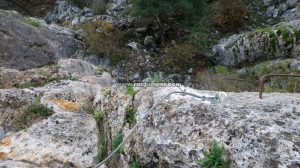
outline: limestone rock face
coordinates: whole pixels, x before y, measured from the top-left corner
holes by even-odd
[[[4,155],[5,159],[14,160],[26,160],[26,162],[32,163],[37,166],[48,167],[90,167],[96,163],[97,159],[97,154],[98,132],[97,125],[94,119],[89,115],[81,113],[58,113],[32,126],[28,129],[17,134],[6,138],[1,142],[8,142],[5,144],[0,144],[0,151],[5,153]]]
[[[249,32],[238,34],[228,37],[230,38],[222,39],[218,44],[213,47],[213,51],[216,62],[222,65],[229,66],[240,66],[247,63],[252,63],[261,60],[267,60],[279,58],[287,58],[285,57],[299,58],[300,48],[299,38],[298,34],[300,29],[300,20],[296,20],[289,22],[284,22],[269,28],[264,29],[260,29]]]
[[[68,29],[64,28],[54,25],[47,25],[43,22],[39,20],[32,18],[24,18],[19,14],[15,12],[11,11],[6,11],[0,10],[0,37],[1,35],[0,44],[0,58],[1,66],[7,68],[21,70],[25,70],[31,68],[40,67],[44,65],[53,63],[57,63],[59,59],[64,58],[72,57],[77,50],[82,48],[82,45],[80,41],[76,40],[75,34]]]
[[[22,90],[16,89],[12,89],[2,90],[1,88],[0,93],[0,127],[4,127],[4,132],[14,131],[14,121],[16,117],[22,113],[22,108],[29,102],[33,100],[36,95],[36,94],[31,91],[27,89]]]
[[[58,64],[60,68],[58,73],[62,76],[66,78],[76,77],[89,76],[95,75],[96,69],[97,68],[93,65],[84,61],[75,59],[67,59],[65,60],[61,60]]]
[[[89,105],[92,105],[91,99],[100,94],[102,86],[90,84],[86,82],[62,80],[56,83],[52,83],[40,88],[35,88],[31,90],[27,89],[13,89],[1,90],[0,97],[0,117],[0,126],[4,126],[5,132],[12,131],[7,128],[13,128],[13,117],[23,112],[22,108],[37,96],[41,96],[41,103],[49,107],[53,107],[55,114],[45,119],[34,124],[28,128],[20,132],[12,133],[0,141],[0,166],[5,166],[22,167],[24,160],[24,166],[32,167],[93,167],[98,161],[97,153],[98,139],[99,132],[97,123],[88,110]]]
[[[138,155],[145,166],[152,167],[180,167],[184,168],[193,167],[198,167],[197,162],[204,157],[203,151],[208,149],[212,139],[223,142],[231,162],[229,167],[293,167],[300,164],[299,155],[299,142],[300,138],[298,134],[300,130],[299,118],[300,110],[300,94],[265,94],[263,100],[259,99],[257,93],[227,93],[228,97],[222,98],[221,103],[214,103],[189,96],[184,96],[176,94],[162,101],[162,105],[156,108],[141,124],[125,145],[125,160],[130,161],[130,153],[134,153]],[[135,107],[137,108],[136,119],[139,121],[146,111],[156,103],[161,102],[161,98],[173,91],[180,91],[176,88],[149,88],[140,90],[135,98]],[[121,107],[118,110],[105,116],[104,121],[112,121],[106,123],[104,126],[114,134],[122,130],[126,136],[130,128],[126,124],[125,128],[122,118],[125,116]],[[200,91],[188,88],[187,91],[201,96],[214,96],[218,93],[207,91]],[[129,97],[119,95],[115,95],[113,99],[125,106]],[[112,112],[110,106],[105,107],[107,103],[102,101],[104,111]],[[116,93],[112,91],[112,96]]]

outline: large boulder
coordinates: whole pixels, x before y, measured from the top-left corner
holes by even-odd
[[[4,134],[13,130],[14,124],[14,118],[24,112],[22,108],[39,95],[41,98],[41,103],[45,106],[52,107],[55,113],[46,119],[37,121],[28,128],[22,131],[5,135],[5,139],[0,140],[0,167],[93,167],[98,161],[97,149],[99,138],[99,131],[97,123],[91,114],[92,100],[97,96],[101,95],[101,85],[97,84],[90,84],[86,82],[63,80],[56,83],[52,83],[40,88],[35,88],[31,90],[27,89],[12,89],[0,90],[0,127],[5,127]]]
[[[13,10],[26,14],[34,16],[42,16],[54,8],[56,0],[0,0],[0,9]]]
[[[296,21],[278,23],[279,24],[272,27],[261,29],[256,30],[249,32],[238,34],[228,37],[230,38],[222,39],[218,44],[213,47],[213,51],[216,62],[222,65],[229,66],[240,66],[247,63],[252,63],[257,61],[274,59],[290,57],[295,58],[299,58],[300,50],[300,20],[294,20]]]
[[[75,34],[68,29],[56,26],[57,25],[47,25],[43,22],[39,20],[32,18],[27,17],[23,17],[19,14],[17,12],[0,10],[0,56],[0,63],[2,67],[20,70],[24,70],[41,66],[52,63],[57,63],[59,59],[64,58],[72,57],[77,50],[82,48],[82,43],[75,38]]]
[[[140,160],[145,167],[178,167],[182,168],[193,167],[201,167],[196,163],[204,157],[203,151],[209,149],[210,142],[214,139],[223,143],[230,159],[230,167],[296,167],[300,165],[299,154],[300,148],[299,144],[300,96],[299,94],[265,94],[262,100],[258,98],[258,93],[228,93],[227,97],[221,98],[221,102],[205,100],[189,96],[183,96],[179,94],[175,94],[162,101],[161,98],[174,91],[181,91],[177,88],[149,88],[145,89],[141,89],[135,97],[134,105],[137,109],[136,117],[137,121],[141,121],[147,110],[152,107],[155,103],[162,102],[146,119],[142,121],[125,145],[125,154],[119,158],[129,165],[133,155],[139,156]],[[102,109],[105,113],[104,122],[104,126],[107,131],[111,133],[111,138],[122,130],[126,137],[130,129],[129,125],[123,122],[127,111],[123,109],[130,103],[130,96],[125,96],[123,89],[111,90],[110,99],[105,99],[101,101]],[[201,96],[214,97],[218,92],[202,91],[187,88],[187,92]],[[111,103],[113,102],[119,108],[112,108]]]
[[[70,113],[66,112],[64,113],[58,113],[32,126],[28,129],[8,137],[1,141],[0,146],[0,153],[2,153],[2,157],[1,159],[17,161],[25,161],[34,165],[37,167],[91,167],[97,163],[98,130],[96,121],[91,117],[93,116],[83,113]]]

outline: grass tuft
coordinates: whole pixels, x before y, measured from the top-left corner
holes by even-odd
[[[228,166],[228,160],[225,154],[225,150],[223,145],[219,146],[217,141],[215,140],[214,139],[211,143],[211,145],[209,151],[204,151],[204,159],[199,161],[199,165],[204,168],[227,168]]]

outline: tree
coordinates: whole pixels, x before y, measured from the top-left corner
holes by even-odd
[[[133,14],[149,21],[157,25],[163,34],[169,27],[177,28],[180,26],[185,26],[194,22],[201,16],[203,4],[202,0],[132,0],[133,6]]]

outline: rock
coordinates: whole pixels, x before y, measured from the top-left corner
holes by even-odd
[[[21,114],[22,114],[22,108],[29,102],[33,101],[36,98],[34,97],[40,95],[27,89],[22,90],[18,89],[12,89],[6,90],[0,89],[0,126],[4,128],[6,132],[14,131],[15,130],[14,123],[17,117]]]
[[[286,2],[289,8],[293,8],[297,5],[298,1],[299,0],[287,0],[287,2]]]
[[[92,10],[86,7],[85,6],[83,10],[84,14],[87,14],[92,13]]]
[[[216,62],[226,66],[240,66],[246,63],[252,63],[258,60],[268,60],[287,57],[292,58],[298,58],[300,53],[300,46],[295,36],[297,32],[296,30],[300,29],[300,20],[296,20],[289,22],[283,22],[270,28],[256,30],[249,32],[233,35],[228,38],[220,40],[219,44],[213,47],[213,54],[216,60]],[[290,37],[285,38],[281,35],[279,30],[288,32]]]
[[[58,64],[60,68],[58,73],[64,78],[79,78],[83,76],[90,76],[95,75],[96,71],[96,67],[93,65],[89,63],[82,60],[76,59],[67,59],[63,60],[60,60]]]
[[[274,9],[273,13],[272,17],[273,15],[273,18],[277,18],[279,13],[279,10],[278,9]]]
[[[137,51],[139,50],[138,43],[136,42],[132,42],[126,45],[132,49],[132,50]]]
[[[68,3],[68,1],[58,1],[57,0],[55,9],[53,11],[49,12],[45,18],[45,20],[49,23],[62,23],[66,21],[76,22],[73,20],[78,19],[78,16],[81,16],[83,12],[77,7],[74,6]]]
[[[155,51],[156,49],[156,44],[154,39],[153,36],[146,36],[144,40],[144,45],[151,50]]]
[[[7,168],[11,167],[16,168],[31,168],[36,166],[36,165],[28,163],[27,163],[20,161],[16,161],[6,160],[4,161],[0,161],[0,167],[6,168],[7,166]]]
[[[53,63],[57,63],[59,59],[71,57],[78,49],[82,48],[82,43],[75,39],[75,34],[68,29],[64,28],[54,25],[47,25],[40,21],[33,18],[24,18],[19,14],[15,12],[11,11],[6,11],[0,10],[0,36],[2,37],[0,40],[0,50],[5,52],[0,55],[0,61],[2,66],[6,68],[11,69],[24,70],[41,66]]]
[[[292,150],[295,143],[295,139],[300,139],[298,133],[300,129],[298,121],[300,116],[300,94],[264,94],[262,101],[258,97],[258,93],[227,93],[227,97],[221,99],[221,103],[213,103],[189,96],[184,96],[177,94],[171,96],[165,100],[144,120],[140,124],[135,132],[125,144],[125,160],[129,160],[131,152],[139,156],[140,160],[144,166],[151,165],[155,167],[198,167],[198,161],[204,158],[203,151],[208,149],[210,142],[214,139],[224,143],[225,149],[230,154],[230,167],[270,167],[275,164],[276,167],[288,167],[299,163],[298,154],[298,149]],[[130,129],[122,124],[126,113],[124,109],[128,103],[128,99],[122,91],[112,90],[111,94],[114,98],[104,100],[102,104],[101,108],[105,113],[105,129],[110,132],[112,136],[121,131],[126,135]],[[146,115],[146,111],[156,103],[161,102],[161,98],[173,91],[179,91],[179,88],[137,88],[139,91],[135,98],[135,106],[137,109],[136,118],[139,122],[142,116]],[[215,96],[218,92],[204,91],[198,91],[193,89],[187,88],[187,92],[202,96]],[[120,104],[119,108],[113,109],[113,104]],[[281,136],[286,133],[289,136]]]
[[[263,0],[263,2],[265,6],[269,6],[269,5],[271,1],[272,0]]]
[[[288,8],[288,7],[285,3],[281,3],[283,4],[280,4],[278,8],[279,12],[279,15],[282,15]]]
[[[5,138],[5,134],[4,129],[3,127],[0,127],[0,141]]]
[[[272,17],[274,14],[275,7],[274,6],[270,6],[270,8],[269,6],[266,12],[266,16],[268,17]]]
[[[22,160],[40,167],[91,167],[95,165],[97,161],[98,130],[96,122],[91,115],[81,113],[58,113],[36,124],[35,124],[26,130],[12,135],[1,141],[0,146],[0,153],[4,153],[4,160],[18,161]]]
[[[299,20],[300,18],[300,9],[298,8],[292,8],[294,9],[287,10],[287,11],[283,13],[281,17],[282,17],[284,21],[290,21]]]
[[[300,60],[295,60],[290,64],[290,68],[295,71],[299,71],[300,73]]]

